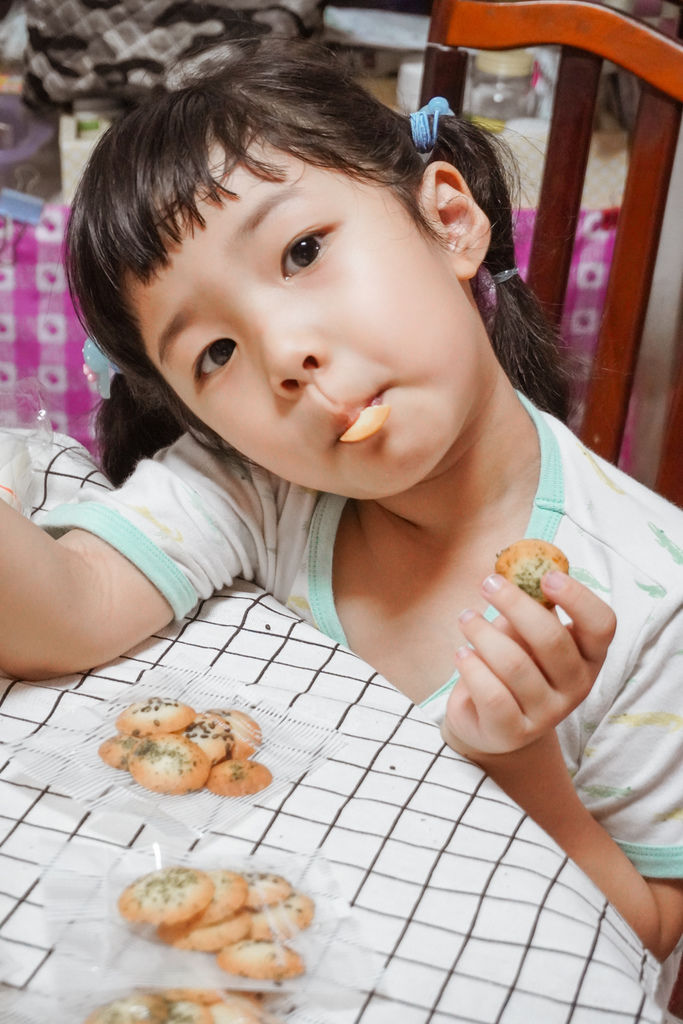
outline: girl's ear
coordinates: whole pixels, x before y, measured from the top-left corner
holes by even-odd
[[[459,279],[468,280],[475,276],[489,248],[491,231],[489,219],[475,202],[462,176],[454,166],[444,161],[436,161],[425,168],[419,192],[420,205],[426,218],[437,234],[453,254],[454,268]]]

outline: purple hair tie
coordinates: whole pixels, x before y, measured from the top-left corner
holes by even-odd
[[[472,289],[474,298],[488,332],[490,332],[493,326],[498,303],[496,286],[514,277],[519,275],[519,270],[516,266],[492,275],[486,266],[482,264],[472,282]]]

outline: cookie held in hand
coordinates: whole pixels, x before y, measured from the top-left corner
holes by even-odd
[[[550,608],[554,605],[541,590],[541,580],[546,573],[556,570],[566,573],[569,571],[569,563],[563,552],[557,547],[549,542],[538,539],[526,538],[512,544],[499,553],[494,571],[519,587],[546,607]]]

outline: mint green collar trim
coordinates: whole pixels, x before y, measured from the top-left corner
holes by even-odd
[[[561,456],[555,435],[540,413],[524,395],[517,391],[518,397],[530,416],[536,428],[539,440],[540,452],[540,467],[539,480],[530,518],[525,533],[525,537],[537,538],[552,542],[556,536],[564,511],[564,480]],[[449,692],[458,680],[460,674],[456,672],[451,679],[421,703],[419,707],[425,707]],[[498,611],[489,605],[483,615],[491,622],[497,615]]]
[[[624,842],[614,839],[617,844],[641,874],[646,877],[658,878],[679,879],[683,877],[683,846],[656,846]]]
[[[348,648],[348,642],[335,608],[332,581],[333,558],[336,534],[347,498],[332,494],[321,494],[312,518],[308,564],[309,601],[315,624],[325,635]],[[564,488],[562,463],[556,437],[541,414],[524,395],[517,392],[519,399],[533,421],[538,434],[540,450],[540,469],[538,486],[525,536],[554,541],[564,510]],[[449,691],[458,679],[458,673],[419,706],[425,706]],[[484,614],[490,622],[497,616],[498,611],[489,605]]]
[[[341,516],[347,499],[335,494],[323,493],[317,502],[312,519],[309,545],[308,574],[309,603],[316,626],[326,635],[336,642],[348,647],[349,646],[335,608],[332,581],[333,560],[335,540]]]
[[[564,512],[564,478],[562,461],[557,440],[554,433],[538,410],[518,391],[518,397],[530,416],[537,430],[540,448],[540,467],[539,480],[532,511],[525,536],[546,540],[550,542],[554,540]]]

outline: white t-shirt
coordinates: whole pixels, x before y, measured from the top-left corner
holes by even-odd
[[[642,875],[666,878],[683,877],[683,790],[679,781],[683,757],[683,513],[587,450],[563,424],[522,400],[537,428],[541,450],[541,472],[526,536],[553,541],[568,555],[572,575],[604,598],[617,613],[617,632],[602,670],[588,697],[557,729],[564,757],[582,801],[624,850]],[[40,523],[55,534],[76,526],[102,537],[137,565],[166,597],[178,618],[188,613],[197,602],[241,577],[255,582],[334,640],[347,644],[334,604],[332,573],[333,542],[346,499],[291,485],[271,473],[213,456],[186,436],[151,460],[144,460],[121,488],[110,492],[84,486],[75,501],[49,512]],[[426,715],[439,722],[457,675],[421,704]]]

